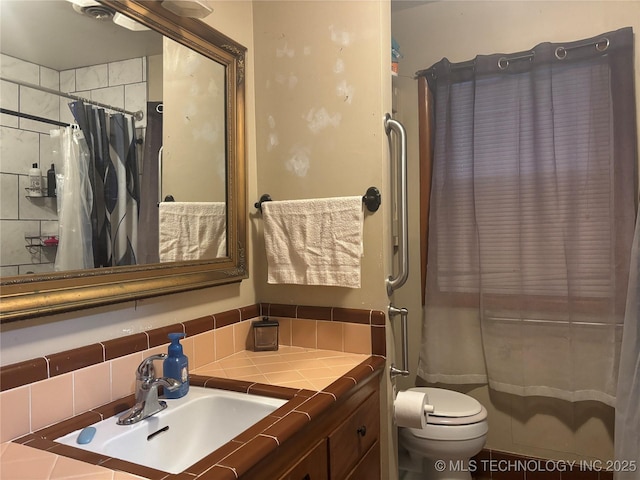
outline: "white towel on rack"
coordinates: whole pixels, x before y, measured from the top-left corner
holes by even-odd
[[[284,201],[270,201],[262,203],[265,243],[268,266],[268,283],[273,284],[281,283],[294,284],[336,286],[355,288],[361,288],[361,259],[363,252],[362,234],[363,226],[363,205],[361,196]]]
[[[191,260],[210,259],[227,256],[226,215],[226,206],[224,202],[160,202],[159,207],[159,257],[161,262],[184,261]]]

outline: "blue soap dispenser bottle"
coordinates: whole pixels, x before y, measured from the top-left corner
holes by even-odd
[[[181,382],[181,386],[175,390],[171,391],[164,389],[164,396],[169,399],[173,399],[183,397],[188,393],[189,387],[189,378],[188,357],[184,355],[182,346],[179,340],[185,337],[185,333],[170,333],[168,336],[171,342],[168,348],[168,354],[163,363],[163,373],[165,377],[169,377]]]

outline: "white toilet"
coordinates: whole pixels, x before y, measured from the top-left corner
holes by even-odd
[[[438,388],[416,387],[409,390],[427,394],[429,404],[434,406],[434,413],[428,415],[427,424],[424,429],[414,428],[399,428],[400,468],[405,473],[399,477],[404,480],[428,479],[433,480],[469,480],[476,465],[468,461],[475,455],[480,452],[485,444],[488,428],[486,409],[474,398],[458,392]]]

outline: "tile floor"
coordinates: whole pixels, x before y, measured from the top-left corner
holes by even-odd
[[[294,388],[302,388],[314,390],[321,390],[370,356],[368,355],[281,345],[277,351],[256,352],[248,351],[242,351],[195,369],[191,373],[195,374],[255,382]]]

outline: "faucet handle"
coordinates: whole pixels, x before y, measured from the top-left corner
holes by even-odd
[[[137,377],[139,380],[152,379],[156,378],[155,372],[154,361],[158,360],[162,360],[166,358],[167,354],[162,353],[147,357],[140,363],[137,369]]]

